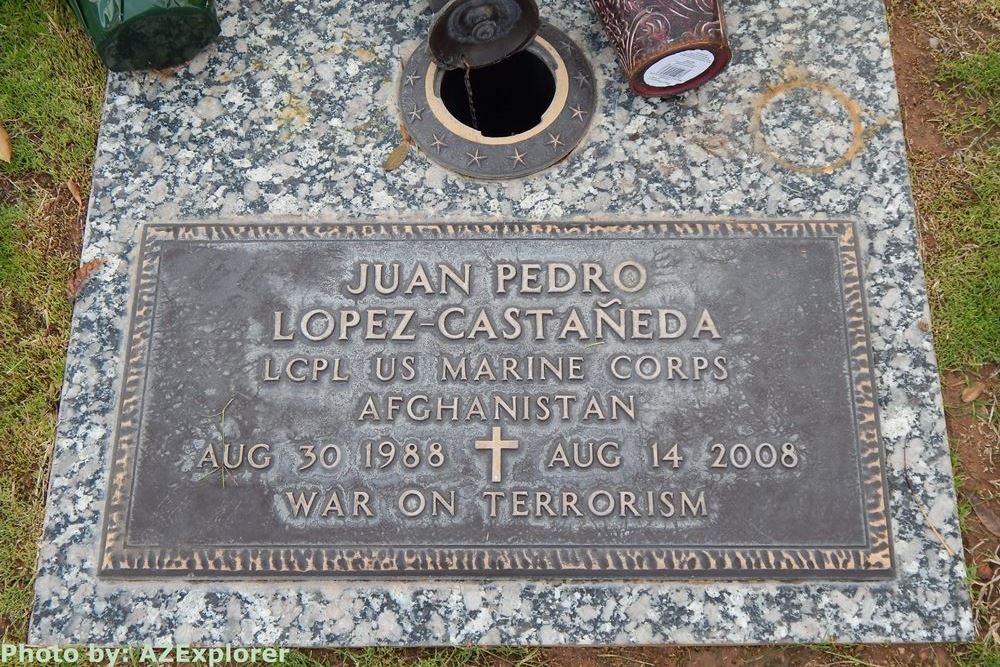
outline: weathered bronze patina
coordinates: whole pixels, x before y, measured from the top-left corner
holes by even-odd
[[[401,120],[409,133],[429,158],[447,168],[470,177],[488,179],[514,178],[529,175],[566,159],[588,131],[596,108],[596,88],[593,70],[579,46],[553,26],[543,22],[536,36],[523,50],[497,64],[465,72],[460,70],[447,71],[438,66],[428,45],[422,45],[404,65],[398,96]],[[449,85],[457,86],[461,111],[476,107],[466,115],[449,109],[446,100]],[[525,123],[505,131],[490,132],[491,126],[501,125],[522,117]],[[500,70],[513,67],[508,76],[501,74],[489,78],[489,69]],[[541,90],[547,94],[541,105],[535,97]],[[525,61],[534,67],[517,67],[515,60]],[[524,113],[529,108],[536,109],[533,116]]]
[[[100,571],[106,577],[299,577],[501,576],[843,579],[891,576],[893,565],[858,253],[852,223],[792,222],[369,224],[150,224],[143,231],[126,349]]]
[[[440,14],[436,16],[428,41],[429,47],[438,65],[446,69],[483,67],[500,61],[525,48],[534,38],[541,24],[537,4],[532,0],[453,0],[442,8]]]

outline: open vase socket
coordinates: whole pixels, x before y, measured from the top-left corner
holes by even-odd
[[[461,123],[479,131],[486,137],[507,137],[529,131],[541,123],[543,116],[555,97],[555,76],[547,63],[528,49],[492,65],[474,69],[457,69],[445,71],[441,79],[440,96],[446,109]]]
[[[594,72],[579,46],[568,35],[539,20],[533,0],[451,0],[435,17],[431,34],[404,65],[399,91],[399,109],[402,121],[418,148],[440,165],[470,177],[490,179],[517,178],[536,172],[564,160],[577,146],[590,126],[597,105]]]

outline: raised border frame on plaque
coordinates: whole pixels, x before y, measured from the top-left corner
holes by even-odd
[[[146,224],[139,252],[108,495],[99,573],[106,577],[284,577],[395,578],[433,575],[468,578],[552,576],[582,578],[722,578],[748,580],[829,578],[866,579],[892,577],[894,567],[884,477],[859,250],[854,222],[808,221],[641,222],[604,224],[598,222],[506,223],[290,223],[270,224],[210,222]],[[151,317],[158,277],[159,251],[162,244],[211,241],[218,242],[304,240],[321,242],[382,240],[605,238],[698,239],[754,238],[826,238],[837,245],[849,343],[849,362],[868,547],[864,548],[694,548],[605,546],[537,547],[334,547],[295,545],[231,547],[169,545],[132,547],[125,541],[143,398],[143,383],[151,339]]]

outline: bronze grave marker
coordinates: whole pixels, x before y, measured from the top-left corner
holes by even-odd
[[[493,576],[768,579],[889,577],[893,567],[858,249],[852,222],[553,223],[149,224],[144,229],[134,292],[106,517],[101,575],[119,577],[488,577]]]

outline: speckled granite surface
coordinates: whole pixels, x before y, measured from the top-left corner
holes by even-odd
[[[746,0],[727,7],[735,63],[719,78],[680,99],[650,102],[631,95],[586,0],[541,3],[544,16],[583,44],[592,57],[600,88],[597,117],[583,145],[562,165],[523,180],[488,185],[455,177],[414,151],[401,168],[386,175],[381,162],[400,139],[393,101],[402,61],[426,32],[429,16],[421,2],[230,0],[221,3],[223,34],[217,45],[174,74],[113,75],[109,83],[83,259],[107,258],[78,301],[69,353],[30,637],[33,642],[168,642],[314,645],[490,643],[595,644],[911,641],[963,640],[972,634],[941,403],[930,338],[918,325],[927,313],[893,72],[882,5],[868,0]],[[131,274],[139,228],[144,222],[243,216],[258,220],[281,215],[324,219],[518,219],[742,216],[857,219],[862,233],[897,564],[897,578],[878,583],[739,584],[496,581],[492,582],[126,583],[98,580],[95,575]]]

